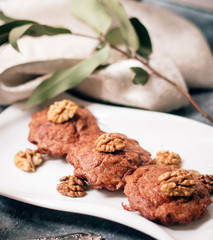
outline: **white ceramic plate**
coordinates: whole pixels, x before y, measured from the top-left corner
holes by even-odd
[[[18,169],[13,163],[14,155],[20,150],[24,150],[28,147],[35,149],[37,147],[29,143],[27,139],[29,130],[28,125],[31,119],[31,114],[36,111],[44,108],[44,105],[27,111],[22,111],[24,103],[19,103],[10,107],[0,115],[0,194],[17,200],[43,207],[65,211],[91,215],[111,220],[126,225],[143,232],[158,239],[166,240],[173,239],[199,239],[212,240],[213,234],[213,205],[209,206],[205,216],[201,219],[187,225],[169,227],[164,227],[147,220],[137,213],[123,210],[121,203],[123,202],[127,203],[127,199],[121,191],[115,192],[109,192],[105,190],[98,190],[90,189],[85,197],[72,199],[59,194],[56,190],[56,186],[59,182],[59,178],[65,175],[71,175],[74,168],[63,159],[49,159],[34,173],[27,173]],[[190,120],[172,115],[140,110],[108,106],[86,102],[66,95],[61,95],[58,99],[69,98],[76,102],[89,108],[96,117],[102,130],[109,132],[120,132],[125,134],[129,137],[138,140],[142,147],[151,152],[154,157],[158,150],[170,150],[179,153],[183,160],[183,167],[189,169],[194,169],[204,173],[213,174],[213,128],[203,124]]]

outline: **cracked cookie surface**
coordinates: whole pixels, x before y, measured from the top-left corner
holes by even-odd
[[[55,123],[48,120],[48,113],[49,107],[39,112],[34,113],[32,116],[32,120],[29,125],[30,130],[28,138],[29,141],[37,145],[39,152],[46,154],[50,154],[55,157],[61,157],[66,155],[70,146],[77,141],[82,138],[82,139],[86,136],[100,130],[98,126],[95,118],[89,110],[83,107],[79,106],[77,111],[73,117],[73,118],[63,123]]]
[[[140,166],[154,163],[150,156],[150,153],[145,150],[141,148],[136,140],[130,139],[123,135],[125,139],[126,144],[124,149],[119,151],[111,152],[101,152],[96,149],[96,140],[104,133],[100,131],[101,132],[86,137],[84,141],[78,142],[70,149],[69,153],[66,158],[69,163],[73,164],[75,169],[74,173],[77,177],[85,179],[88,181],[88,184],[95,188],[104,188],[108,190],[113,191],[117,190],[123,187],[125,183],[124,178],[131,173]]]
[[[167,172],[174,172],[178,169],[173,169],[167,166],[150,165],[138,168],[132,175],[126,177],[126,184],[124,190],[124,192],[128,198],[129,202],[129,205],[123,205],[124,209],[131,211],[139,211],[142,215],[148,219],[153,221],[158,222],[164,225],[181,224],[186,224],[197,219],[201,217],[205,214],[207,206],[212,203],[210,196],[206,187],[197,177],[193,176],[194,181],[195,185],[195,189],[190,197],[174,197],[166,196],[160,189],[163,182],[157,179],[163,174]]]

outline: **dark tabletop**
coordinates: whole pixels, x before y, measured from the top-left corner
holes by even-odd
[[[37,238],[46,236],[54,236],[71,233],[82,232],[91,232],[100,233],[104,239],[109,240],[123,239],[124,240],[140,240],[142,239],[149,240],[154,239],[140,232],[133,229],[114,222],[90,216],[64,212],[42,208],[13,200],[2,196],[0,196],[0,240],[13,239],[15,240],[31,238]],[[153,1],[151,3],[162,6],[175,12],[180,15],[185,17],[195,23],[202,31],[210,45],[211,49],[213,49],[213,16],[211,13],[186,7],[179,5],[170,4],[166,1]],[[191,94],[194,99],[205,112],[212,116],[213,116],[213,90],[204,90],[199,89],[191,91]],[[213,124],[199,114],[192,105],[190,105],[177,111],[171,113],[199,121],[213,126]],[[0,106],[0,113],[6,107]],[[9,181],[6,178],[5,181]]]

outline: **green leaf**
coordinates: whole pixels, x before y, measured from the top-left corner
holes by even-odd
[[[31,24],[26,24],[15,28],[11,30],[11,32],[9,34],[9,40],[10,44],[14,47],[12,48],[16,49],[18,52],[19,50],[17,43],[17,40],[26,33],[26,31],[32,26],[32,22]]]
[[[111,24],[111,17],[99,1],[100,0],[71,0],[71,13],[77,18],[87,24],[97,32],[100,34],[106,34]]]
[[[36,23],[31,26],[33,27],[31,27],[27,30],[26,34],[32,36],[39,36],[46,35],[51,36],[61,34],[71,34],[71,31],[69,29],[57,27],[47,26],[49,25],[43,25]]]
[[[8,43],[9,41],[9,33],[13,28],[27,24],[34,23],[36,22],[25,20],[14,20],[16,21],[9,22],[0,26],[0,46],[4,44],[4,43]]]
[[[95,51],[98,51],[102,49],[106,44],[104,41],[100,41],[97,46],[96,45]]]
[[[152,46],[150,37],[148,32],[145,26],[136,18],[131,18],[130,20],[138,36],[140,44],[139,49],[137,51],[138,54],[146,58],[150,57],[149,56],[152,52]]]
[[[3,11],[0,11],[0,20],[4,21],[5,22],[9,22],[15,20],[15,19],[9,17],[4,14]]]
[[[143,69],[139,67],[131,67],[131,69],[134,73],[134,76],[132,82],[135,84],[140,84],[145,85],[149,78],[149,74]]]
[[[74,87],[79,83],[86,79],[99,65],[106,63],[108,59],[110,54],[110,50],[109,46],[105,46],[104,48],[99,51],[94,55],[88,59],[83,61],[80,63],[68,69],[56,72],[49,78],[40,84],[34,91],[28,101],[26,105],[26,108],[30,108],[32,106],[36,105],[54,97],[63,92],[69,89]]]
[[[3,33],[5,34],[1,34],[0,37],[0,46],[3,45],[3,44],[8,42],[8,33]]]
[[[34,23],[33,21],[23,20],[14,20],[16,21],[9,22],[4,24],[0,26],[0,36],[2,36],[4,34],[9,34],[9,33],[13,28],[17,27],[30,23]]]
[[[14,48],[18,51],[19,51],[17,43],[17,40],[23,36],[24,35],[28,35],[36,37],[36,36],[49,35],[54,35],[61,34],[70,33],[72,32],[68,29],[62,28],[58,28],[52,27],[45,25],[41,25],[37,23],[28,23],[12,29],[9,34],[9,41]]]
[[[106,38],[107,41],[113,45],[119,45],[124,44],[124,41],[119,28],[117,27],[112,29],[107,33],[107,34],[105,38]]]
[[[13,28],[27,24],[34,23],[36,22],[25,20],[14,20],[16,21],[9,22],[4,24],[0,26],[0,35],[2,35],[4,33],[9,33]]]
[[[100,0],[103,4],[105,6],[112,12],[118,21],[119,25],[120,32],[122,36],[127,47],[133,47],[136,51],[139,47],[139,41],[136,33],[131,23],[128,18],[127,14],[125,10],[118,0]]]

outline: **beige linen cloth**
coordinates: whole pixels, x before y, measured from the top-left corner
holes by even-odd
[[[147,28],[151,37],[153,48],[150,63],[154,68],[181,86],[185,90],[192,87],[213,88],[213,60],[210,49],[200,31],[192,24],[186,20],[167,11],[148,4],[131,1],[121,0],[127,12],[130,17],[134,16],[140,19]],[[97,41],[66,34],[52,37],[44,36],[38,38],[26,37],[22,38],[18,42],[21,53],[15,51],[9,44],[0,47],[0,104],[9,104],[29,97],[32,92],[38,84],[48,77],[55,71],[67,68],[92,55],[97,43]],[[104,69],[95,72],[75,88],[78,92],[96,99],[113,103],[159,111],[169,111],[180,108],[188,103],[185,97],[172,86],[163,80],[152,74],[148,82],[145,86],[132,84],[132,74],[130,67],[137,66],[141,66],[145,68],[140,62],[132,59],[126,59],[122,56],[113,50],[109,62],[113,63]],[[70,28],[73,32],[86,34],[94,36],[95,34],[92,30],[72,17],[70,10],[71,0],[5,0],[0,2],[0,8],[9,16],[20,19],[30,19],[41,23]]]

